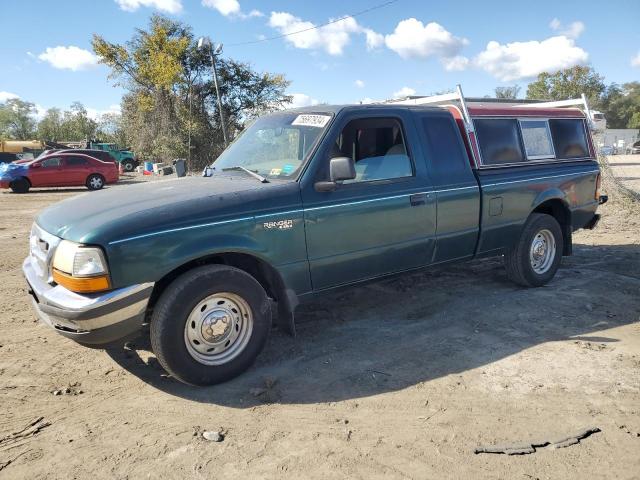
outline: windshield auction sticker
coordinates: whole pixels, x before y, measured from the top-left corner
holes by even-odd
[[[331,117],[327,115],[309,114],[302,114],[298,115],[292,123],[292,125],[303,126],[307,126],[321,128],[327,124]]]

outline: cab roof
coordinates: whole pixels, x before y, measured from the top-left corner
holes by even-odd
[[[577,108],[567,108],[553,107],[539,108],[532,105],[526,107],[521,103],[481,103],[469,102],[467,105],[470,117],[533,117],[556,118],[585,118],[583,111]],[[386,110],[393,109],[424,110],[438,110],[445,108],[450,110],[458,109],[457,105],[453,104],[433,105],[413,105],[386,103],[372,103],[370,104],[318,105],[290,109],[283,111],[289,113],[319,113],[323,112],[335,114],[344,110],[373,110],[382,109]]]

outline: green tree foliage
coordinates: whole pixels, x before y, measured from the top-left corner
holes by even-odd
[[[590,66],[577,66],[551,74],[544,72],[538,75],[538,79],[528,85],[526,98],[535,99],[562,100],[572,98],[579,98],[582,93],[586,95],[592,109],[599,110],[603,112],[607,121],[607,128],[640,128],[640,82],[631,82],[620,85],[613,83],[607,87],[604,82],[604,78],[600,75]]]
[[[38,137],[45,140],[56,141],[64,140],[63,117],[62,111],[58,108],[50,108],[45,113],[43,117],[38,124]]]
[[[122,102],[122,115],[119,128],[127,134],[130,145],[141,158],[168,160],[178,157],[192,158],[191,168],[199,168],[212,161],[222,151],[223,143],[216,94],[212,79],[211,62],[208,52],[198,51],[190,26],[154,14],[146,30],[138,29],[130,40],[123,44],[112,43],[95,34],[93,40],[93,49],[103,63],[111,68],[110,77],[127,90]],[[231,137],[242,129],[247,120],[262,113],[280,108],[291,99],[284,92],[289,83],[283,76],[256,72],[249,65],[226,58],[218,58],[217,63],[224,114]]]
[[[502,87],[495,87],[495,98],[502,99],[517,99],[520,91],[521,87],[517,85],[512,86]]]
[[[128,147],[129,143],[129,137],[123,126],[123,122],[122,115],[118,113],[107,113],[100,116],[97,123],[97,129],[96,138],[103,142],[110,143],[114,143],[118,145],[122,148]]]
[[[63,112],[58,108],[51,108],[46,111],[45,114],[38,124],[37,135],[39,139],[57,142],[64,141],[77,141],[92,140],[99,136],[98,127],[98,123],[89,117],[86,108],[79,102],[74,102],[70,107],[70,109]]]
[[[578,65],[570,68],[564,69],[552,74],[545,72],[539,74],[536,80],[528,85],[526,99],[558,100],[562,100],[574,98],[578,98],[584,93],[592,106],[598,108],[601,97],[605,90],[604,78],[600,75],[590,66],[582,66]]]
[[[27,140],[33,139],[35,133],[36,125],[35,115],[36,109],[34,104],[17,98],[8,99],[4,104],[0,104],[0,136],[4,139]]]
[[[640,82],[630,82],[622,85],[612,84],[608,87],[602,99],[601,108],[607,120],[607,124],[608,128],[640,128]]]

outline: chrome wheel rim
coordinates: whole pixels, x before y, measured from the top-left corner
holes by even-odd
[[[551,231],[547,229],[542,229],[533,238],[530,249],[530,260],[533,271],[538,274],[545,274],[551,267],[555,258],[556,252],[556,248],[555,239]]]
[[[187,350],[193,359],[204,365],[219,365],[227,363],[237,357],[244,349],[248,343],[253,329],[253,317],[252,310],[244,299],[233,293],[223,292],[211,295],[202,300],[193,308],[186,321],[184,332],[184,340]]]
[[[96,188],[96,189],[101,187],[103,182],[102,183],[102,179],[98,177],[92,177],[89,182],[92,188]]]
[[[134,170],[134,166],[133,164],[129,162],[125,162],[124,165],[124,167],[125,171],[129,171],[129,172]]]

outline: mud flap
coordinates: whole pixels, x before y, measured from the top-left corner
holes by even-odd
[[[291,290],[285,290],[286,298],[278,302],[278,309],[277,326],[283,331],[293,337],[296,337],[295,324],[295,317],[294,312],[299,302],[296,294]]]

